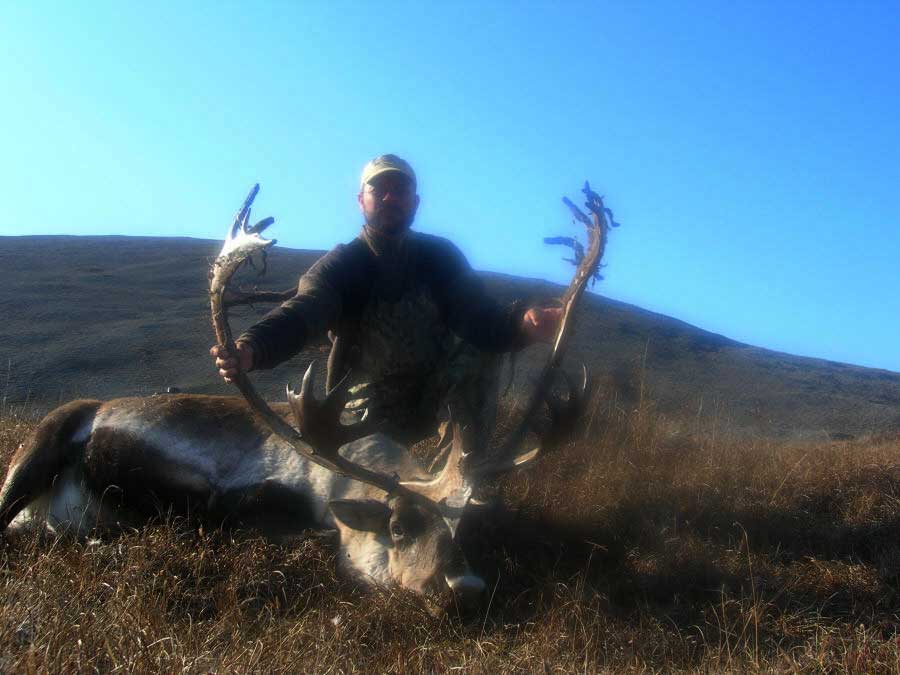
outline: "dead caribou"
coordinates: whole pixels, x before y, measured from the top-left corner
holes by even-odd
[[[255,529],[271,540],[290,541],[309,529],[337,529],[342,571],[369,583],[387,587],[397,586],[438,599],[466,602],[479,597],[485,583],[472,573],[455,539],[457,527],[479,482],[532,461],[542,448],[519,452],[537,410],[547,403],[558,428],[569,422],[583,399],[585,389],[572,388],[566,403],[549,395],[572,328],[573,313],[589,279],[596,275],[608,231],[602,200],[585,185],[589,217],[567,202],[578,220],[587,225],[588,250],[580,257],[574,279],[560,301],[564,309],[552,349],[518,425],[501,447],[490,452],[472,453],[452,423],[441,443],[447,460],[435,475],[423,470],[405,448],[363,423],[344,427],[339,420],[345,400],[344,382],[336,384],[321,402],[313,397],[313,366],[306,372],[299,394],[288,388],[288,404],[267,405],[244,374],[234,379],[244,398],[173,393],[165,396],[73,401],[49,413],[15,454],[0,492],[0,532],[36,523],[55,532],[67,531],[80,537],[142,524],[164,512],[191,514],[205,523]],[[275,243],[260,236],[272,219],[249,226],[250,207],[258,189],[256,185],[239,212],[209,276],[212,319],[218,344],[233,347],[224,298],[230,277],[247,261],[263,255]]]

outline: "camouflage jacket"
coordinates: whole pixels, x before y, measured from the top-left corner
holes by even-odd
[[[351,368],[371,382],[395,377],[420,379],[436,368],[461,341],[485,352],[498,353],[517,350],[524,345],[519,321],[523,308],[517,303],[504,308],[489,297],[460,250],[443,238],[411,231],[397,241],[373,237],[365,230],[349,244],[339,245],[320,259],[300,278],[297,294],[267,315],[237,339],[250,342],[254,350],[254,368],[269,369],[298,353],[307,343],[332,331],[342,343],[345,355],[340,369]]]

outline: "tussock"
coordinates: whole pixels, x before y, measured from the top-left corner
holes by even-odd
[[[268,544],[250,534],[238,539],[169,521],[93,545],[35,538],[3,543],[0,569],[0,671],[169,671],[418,672],[422,671],[519,672],[834,670],[865,673],[900,670],[898,626],[900,569],[900,437],[801,445],[770,441],[725,441],[702,433],[680,434],[645,402],[630,411],[598,401],[579,440],[533,469],[493,487],[497,503],[460,530],[471,563],[489,582],[482,609],[465,616],[434,616],[416,597],[363,590],[335,577],[334,551],[326,537],[313,537],[292,549]],[[5,462],[35,422],[9,417],[0,422],[0,446]]]

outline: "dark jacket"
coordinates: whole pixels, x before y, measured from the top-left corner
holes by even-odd
[[[520,349],[525,344],[520,325],[522,308],[518,303],[503,308],[490,298],[461,252],[450,242],[442,238],[412,231],[396,241],[372,237],[365,231],[349,244],[339,245],[321,258],[300,278],[297,295],[269,313],[237,339],[251,343],[254,351],[254,368],[269,369],[290,358],[310,342],[332,331],[355,356],[345,367],[360,368],[376,378],[405,371],[411,374],[429,367],[450,347],[453,335],[484,351],[498,353]]]

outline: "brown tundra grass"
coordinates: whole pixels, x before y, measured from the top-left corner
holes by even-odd
[[[472,564],[489,582],[482,610],[467,616],[436,616],[410,595],[364,591],[334,576],[333,548],[325,537],[314,537],[293,550],[265,543],[251,535],[235,540],[170,521],[97,544],[29,539],[0,545],[0,672],[114,671],[447,672],[754,671],[900,672],[900,640],[897,629],[900,606],[900,439],[790,444],[763,441],[725,441],[671,432],[672,424],[644,405],[633,411],[598,403],[579,440],[533,469],[495,487],[502,506],[460,531]],[[9,417],[0,421],[0,445],[4,463],[36,422]]]

